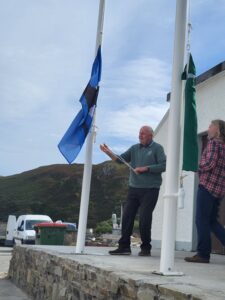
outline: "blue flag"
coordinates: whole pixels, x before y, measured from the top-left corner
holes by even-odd
[[[91,77],[79,101],[81,102],[82,108],[77,115],[66,132],[61,140],[58,145],[59,150],[69,163],[71,164],[75,159],[79,153],[85,141],[87,135],[91,127],[94,113],[96,106],[99,88],[98,84],[99,84],[101,77],[101,68],[102,64],[101,57],[101,47],[99,47],[97,54],[92,67]]]

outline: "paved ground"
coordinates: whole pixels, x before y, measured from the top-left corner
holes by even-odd
[[[51,246],[35,245],[33,246],[21,246],[24,247],[30,247],[58,255],[67,258],[109,270],[123,274],[135,280],[144,280],[153,284],[164,285],[172,289],[197,296],[205,300],[225,300],[225,256],[219,255],[212,255],[210,264],[200,264],[186,263],[183,258],[187,256],[193,255],[193,253],[181,252],[175,252],[175,267],[176,271],[183,272],[184,276],[161,276],[153,274],[153,271],[159,271],[160,259],[160,250],[152,250],[152,257],[139,257],[137,254],[139,250],[138,248],[132,248],[132,256],[112,256],[108,255],[108,250],[113,249],[106,247],[85,247],[85,254],[75,254],[75,247],[65,246]],[[0,300],[23,299],[30,299],[7,280],[0,279]],[[0,247],[0,274],[6,274],[9,264],[10,256],[10,252],[2,252]]]
[[[22,291],[13,284],[7,279],[7,275],[10,261],[12,248],[0,247],[0,300],[29,300],[28,296]]]

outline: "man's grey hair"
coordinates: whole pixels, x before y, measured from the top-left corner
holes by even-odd
[[[146,128],[153,136],[154,132],[151,126],[145,125],[143,126],[142,127],[142,128]]]

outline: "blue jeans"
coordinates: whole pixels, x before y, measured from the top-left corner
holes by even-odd
[[[221,199],[217,198],[213,196],[201,185],[199,185],[197,196],[196,220],[197,231],[198,237],[198,244],[197,249],[198,253],[201,257],[209,259],[211,251],[211,239],[210,232],[213,232],[219,241],[225,246],[225,230],[223,226],[217,221],[220,202]]]

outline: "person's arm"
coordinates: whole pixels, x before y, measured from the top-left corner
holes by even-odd
[[[165,155],[163,147],[160,145],[158,145],[158,148],[157,148],[155,153],[156,157],[156,163],[148,166],[148,171],[152,173],[161,173],[165,171],[166,169],[166,155]]]
[[[113,153],[106,144],[102,144],[101,146],[100,144],[100,149],[105,153],[114,161],[115,161],[120,164],[124,164],[128,166],[130,170],[137,174],[137,172],[135,170],[128,162],[130,162],[131,151],[129,148],[127,151],[120,155],[120,156]]]
[[[199,164],[199,169],[201,172],[208,171],[214,168],[217,162],[218,158],[218,143],[215,141],[212,140],[208,142],[205,152],[203,152],[203,154]]]
[[[100,147],[101,151],[102,151],[106,154],[114,161],[118,160],[117,159],[116,155],[114,155],[112,151],[110,149],[106,144],[101,144]]]

